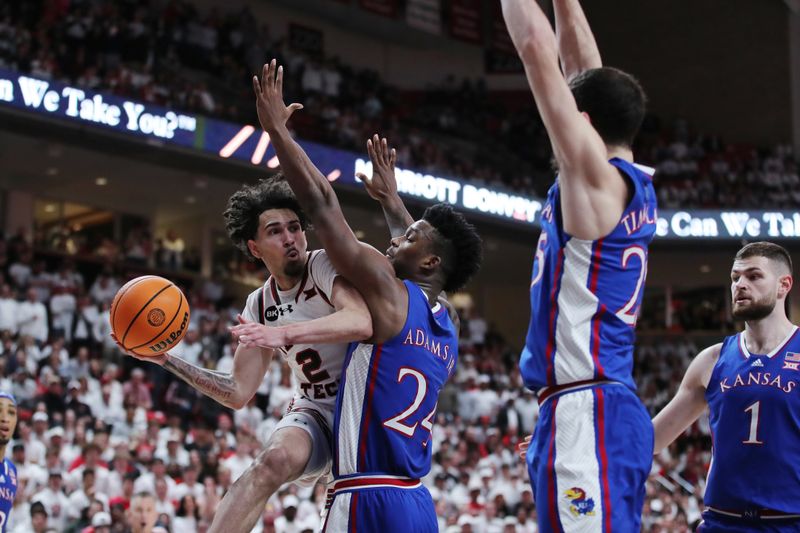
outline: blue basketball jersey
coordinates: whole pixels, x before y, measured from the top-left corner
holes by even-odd
[[[706,391],[706,399],[709,405],[713,452],[704,501],[711,508],[742,513],[765,509],[800,515],[800,409],[798,386],[800,379],[800,335],[796,326],[784,342],[768,355],[749,354],[742,333],[725,338]]]
[[[336,479],[359,474],[381,474],[419,479],[429,472],[431,464],[430,438],[440,391],[455,369],[458,345],[456,330],[445,308],[438,303],[432,310],[423,291],[413,282],[405,281],[408,297],[408,312],[405,324],[398,335],[380,345],[358,343],[351,346],[347,356],[338,394],[334,425],[335,443],[333,472]]]
[[[525,385],[532,390],[590,380],[616,380],[635,390],[632,376],[634,329],[642,298],[647,270],[648,247],[655,233],[657,216],[657,203],[651,177],[637,166],[615,157],[609,161],[628,177],[632,189],[632,197],[615,229],[607,236],[596,241],[580,240],[564,232],[558,179],[550,189],[541,216],[541,232],[534,259],[530,289],[531,317],[525,345],[520,359],[520,369]]]
[[[0,533],[5,533],[7,530],[7,520],[12,508],[17,490],[17,471],[15,466],[9,459],[5,458],[2,465],[2,469],[0,469]]]

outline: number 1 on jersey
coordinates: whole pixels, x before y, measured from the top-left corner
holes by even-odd
[[[760,406],[760,401],[757,401],[744,410],[746,412],[750,411],[751,416],[749,432],[749,436],[747,440],[743,441],[744,444],[756,444],[760,445],[764,442],[758,440],[757,434],[759,422]]]

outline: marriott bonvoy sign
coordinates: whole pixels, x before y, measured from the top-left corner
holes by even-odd
[[[272,169],[279,165],[268,135],[255,126],[237,124],[179,112],[153,105],[0,69],[0,111],[5,107],[100,128],[111,129],[123,134],[155,141],[164,146],[174,145],[192,149],[208,156],[234,160]],[[734,239],[800,239],[800,211],[760,211],[662,210],[654,217],[648,215],[646,222],[656,224],[657,238],[679,240]],[[537,227],[544,200],[450,178],[421,173],[398,167],[396,174],[400,195],[427,203],[446,202],[458,208],[526,227]],[[371,163],[360,154],[300,140],[300,143],[320,169],[335,186],[364,187],[355,177],[356,171],[371,175]]]

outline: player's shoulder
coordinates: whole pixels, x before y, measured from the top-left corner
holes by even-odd
[[[717,360],[718,360],[725,342],[721,342],[704,348],[697,356],[698,359],[702,358],[705,362],[712,362],[715,364]]]
[[[271,277],[271,275],[261,286],[254,289],[250,292],[247,298],[248,302],[257,298],[260,298],[263,293],[268,290]]]
[[[718,343],[705,348],[694,358],[687,371],[686,379],[688,383],[701,387],[706,389],[710,381],[715,367],[719,359],[724,343]]]
[[[325,249],[321,249],[309,251],[308,263],[308,267],[312,274],[319,272],[325,269],[331,270],[335,272],[335,270]]]

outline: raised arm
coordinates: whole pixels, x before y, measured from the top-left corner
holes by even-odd
[[[396,152],[394,148],[389,149],[387,138],[380,138],[376,133],[372,139],[367,139],[367,150],[371,160],[373,173],[371,179],[360,173],[356,176],[363,182],[369,195],[380,203],[392,237],[397,237],[403,235],[407,229],[414,221],[398,194],[395,172]]]
[[[705,395],[706,390],[711,374],[719,356],[721,343],[702,350],[690,365],[675,396],[656,416],[653,420],[655,436],[654,453],[658,453],[671,443],[687,429],[700,415],[707,406]]]
[[[331,344],[366,340],[372,336],[372,320],[365,301],[354,287],[346,280],[340,276],[334,280],[331,301],[336,311],[330,315],[312,320],[276,327],[271,327],[254,322],[246,321],[232,328],[232,332],[242,344],[248,347],[256,347],[275,348],[289,345],[322,343]]]
[[[568,82],[586,70],[602,67],[602,59],[594,36],[581,6],[579,0],[554,0],[555,20],[559,54],[564,75]]]
[[[580,113],[570,89],[559,68],[555,34],[548,20],[535,0],[502,0],[503,13],[509,32],[521,59],[541,117],[548,132],[559,169],[562,215],[566,232],[578,238],[592,240],[605,236],[617,225],[624,209],[627,196],[627,184],[616,168],[608,162],[608,151],[603,141],[588,119]]]
[[[259,120],[264,130],[268,132],[280,162],[282,171],[301,205],[314,223],[316,233],[323,244],[332,263],[338,272],[355,286],[364,297],[373,318],[374,336],[379,339],[386,339],[397,333],[403,325],[407,308],[407,292],[402,282],[396,278],[393,267],[384,254],[358,240],[345,220],[337,198],[329,182],[314,165],[303,150],[292,138],[286,126],[286,121],[295,110],[303,108],[300,104],[284,105],[282,91],[283,69],[273,60],[270,64],[264,65],[261,82],[254,76],[253,84],[256,97]]]

